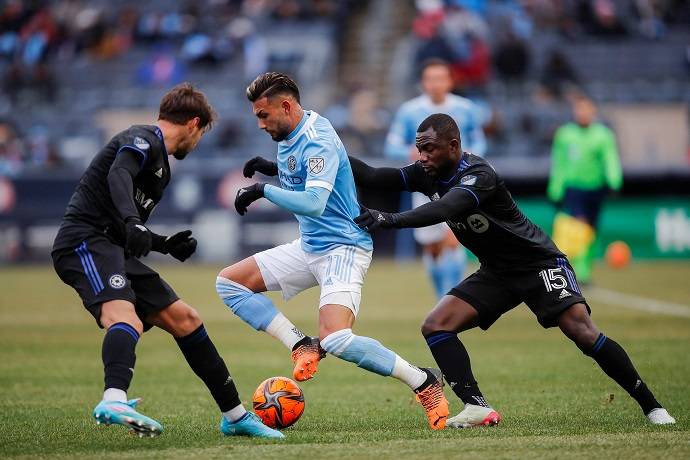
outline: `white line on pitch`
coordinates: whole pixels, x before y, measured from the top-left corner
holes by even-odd
[[[586,290],[587,296],[593,297],[602,302],[621,307],[636,310],[675,316],[690,318],[690,306],[637,296],[603,288],[597,287],[592,287]]]

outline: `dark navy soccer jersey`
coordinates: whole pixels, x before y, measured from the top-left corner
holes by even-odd
[[[152,211],[162,197],[164,191],[170,180],[170,168],[161,130],[157,126],[141,125],[134,125],[114,136],[108,143],[94,158],[82,176],[78,185],[70,200],[65,213],[63,225],[74,224],[108,232],[113,238],[121,243],[124,235],[124,220],[113,201],[108,180],[108,174],[117,156],[125,151],[134,152],[139,160],[140,171],[133,178],[133,196],[136,209],[142,222],[146,222]],[[56,241],[56,248],[61,243]],[[72,243],[65,241],[66,245]]]
[[[458,213],[454,215],[450,214],[446,216],[446,222],[452,230],[459,242],[475,254],[483,265],[502,269],[523,267],[532,263],[563,256],[549,237],[520,211],[503,181],[489,164],[480,157],[464,152],[455,174],[446,181],[431,178],[425,171],[419,161],[400,169],[405,185],[410,192],[417,191],[426,195],[434,202],[453,190],[452,196],[457,196],[457,205],[450,203],[451,209],[457,209]],[[401,217],[407,215],[412,216],[417,212],[423,212],[422,207],[397,215]]]

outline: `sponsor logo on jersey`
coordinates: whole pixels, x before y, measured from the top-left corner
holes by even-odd
[[[463,223],[459,222],[450,221],[446,221],[447,224],[450,228],[458,230],[466,230],[466,226]]]
[[[163,176],[163,169],[162,167],[156,171],[155,172],[154,174],[159,178],[162,178]]]
[[[135,191],[135,201],[143,208],[147,210],[152,209],[155,205],[155,204],[152,199],[148,198],[147,199],[145,195],[141,190],[137,189]]]
[[[144,139],[138,136],[134,138],[134,145],[138,148],[142,150],[146,150],[150,148],[150,144]]]
[[[571,294],[567,291],[564,289],[563,289],[560,294],[558,298],[560,300],[571,296]]]
[[[434,193],[430,198],[431,201],[436,201],[440,199],[440,195],[438,193]]]
[[[460,181],[461,185],[466,185],[470,186],[475,184],[477,179],[477,177],[473,175],[467,175],[463,177],[462,177]]]
[[[294,172],[296,169],[297,164],[296,159],[294,155],[290,155],[287,162],[289,171]]]
[[[301,178],[297,176],[291,176],[280,170],[279,174],[280,180],[292,185],[298,185],[302,183],[303,182],[302,178]]]
[[[321,157],[313,157],[308,159],[308,169],[311,174],[318,174],[323,171],[325,164],[325,159]]]
[[[478,233],[483,233],[487,231],[489,227],[489,223],[487,218],[481,214],[471,214],[466,220],[469,227],[473,232]]]
[[[115,274],[110,277],[108,282],[111,287],[115,289],[120,289],[124,288],[126,284],[126,280],[122,275],[118,274]]]

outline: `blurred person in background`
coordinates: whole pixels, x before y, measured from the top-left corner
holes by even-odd
[[[415,145],[416,130],[422,120],[434,113],[444,113],[450,115],[460,127],[463,146],[467,146],[467,150],[478,156],[483,156],[486,151],[486,141],[482,128],[485,116],[482,109],[470,100],[451,93],[453,82],[450,67],[444,60],[432,59],[424,63],[421,70],[421,86],[423,94],[404,103],[396,114],[387,136],[384,151],[386,157],[406,161],[417,161],[419,153]],[[460,281],[465,271],[466,257],[465,251],[459,244],[446,224],[442,223],[432,226],[414,230],[414,238],[422,246],[425,266],[432,280],[435,292],[439,298]],[[400,232],[396,244],[396,252],[399,256],[405,252],[405,246],[409,240],[409,233]],[[412,206],[416,207],[429,201],[424,195],[415,192],[412,196]],[[410,209],[408,194],[402,194],[400,210]]]
[[[554,225],[554,242],[569,256],[578,278],[583,283],[590,283],[595,248],[596,230],[602,204],[610,190],[619,191],[622,185],[622,171],[614,134],[611,129],[597,121],[597,108],[591,99],[580,97],[573,101],[573,121],[564,125],[557,130],[553,141],[551,170],[547,191],[548,198],[555,203],[560,204],[562,213],[558,213]]]
[[[17,174],[22,170],[23,160],[24,144],[13,123],[6,120],[0,120],[0,177],[5,176],[13,176]]]

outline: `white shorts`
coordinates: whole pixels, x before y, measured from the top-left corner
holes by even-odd
[[[445,240],[449,227],[445,222],[433,225],[414,229],[414,239],[421,245],[427,245]],[[418,192],[412,193],[412,209],[416,208],[431,201],[426,195]]]
[[[364,279],[372,258],[372,252],[353,246],[339,246],[325,253],[315,254],[305,252],[301,246],[301,239],[257,253],[254,257],[259,267],[266,287],[268,291],[281,291],[284,299],[288,300],[303,290],[319,285],[321,289],[319,307],[329,304],[342,305],[352,310],[354,316],[358,313]]]

